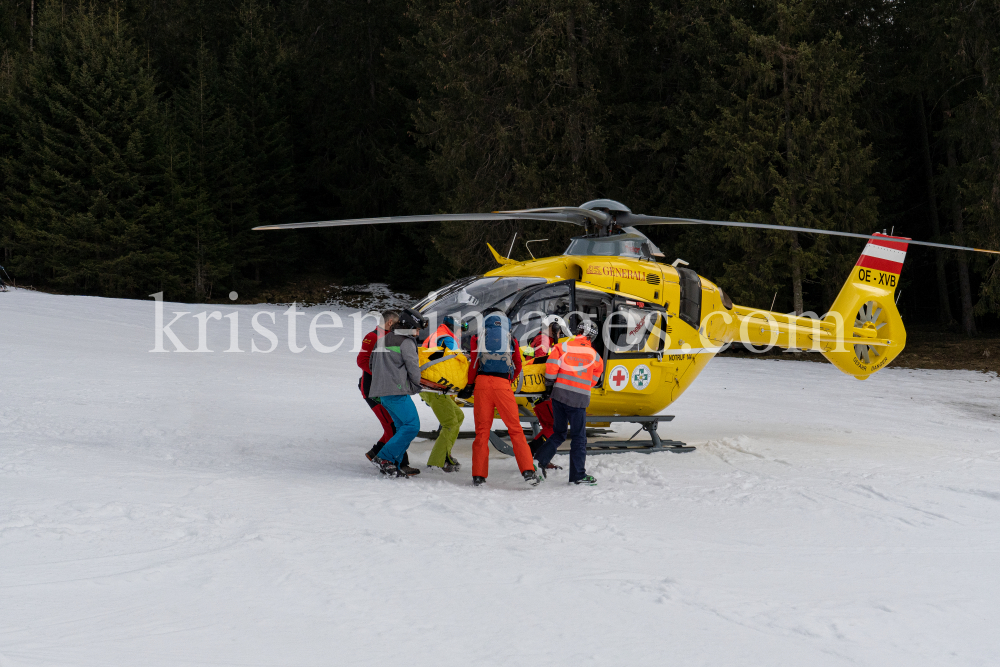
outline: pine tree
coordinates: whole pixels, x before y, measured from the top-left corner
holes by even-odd
[[[391,165],[403,144],[408,144],[409,121],[405,98],[398,87],[412,87],[412,72],[406,72],[407,63],[397,58],[400,38],[412,32],[405,0],[388,0],[377,4],[362,0],[348,0],[335,4],[313,3],[301,6],[293,18],[296,30],[308,31],[312,38],[289,44],[289,68],[296,100],[291,116],[295,125],[296,149],[307,162],[307,187],[315,190],[314,201],[333,215],[370,216],[398,214],[398,194]]]
[[[219,77],[215,61],[207,47],[203,43],[186,75],[186,87],[174,96],[168,144],[169,150],[170,201],[175,224],[171,242],[179,255],[185,276],[184,281],[195,299],[203,300],[211,296],[215,284],[231,275],[231,257],[228,241],[219,218],[219,209],[226,199],[219,185],[224,182],[235,157],[224,126],[224,111],[218,99]]]
[[[626,16],[623,31],[630,36],[627,64],[613,82],[614,91],[605,96],[612,109],[608,125],[611,154],[608,160],[614,183],[612,188],[633,210],[660,215],[715,219],[728,217],[731,209],[721,206],[716,186],[722,177],[720,164],[705,155],[706,134],[719,114],[719,109],[731,105],[731,95],[725,75],[739,49],[731,33],[731,17],[739,5],[729,0],[679,0],[668,3],[654,3],[646,13],[634,5]],[[707,276],[721,276],[729,258],[715,231],[660,225],[641,230],[672,257],[683,257],[700,273]]]
[[[410,10],[419,30],[407,48],[426,88],[422,91],[415,115],[418,142],[431,153],[426,168],[441,192],[439,203],[448,211],[477,211],[582,203],[597,196],[608,179],[605,121],[607,110],[601,95],[602,72],[620,59],[621,36],[608,19],[608,11],[592,0],[529,0],[513,3],[484,0],[463,0],[459,2],[431,2]],[[576,231],[529,223],[499,223],[495,225],[444,224],[435,244],[459,272],[480,269],[489,265],[483,242],[508,243],[516,229],[535,238],[550,238],[550,250],[564,247],[565,238]]]
[[[228,229],[233,268],[251,273],[240,278],[259,285],[262,268],[286,265],[292,260],[297,242],[294,235],[278,238],[251,231],[253,227],[265,224],[280,224],[294,221],[295,203],[292,151],[288,125],[286,78],[283,71],[281,46],[273,27],[273,11],[270,6],[255,0],[244,0],[236,12],[237,36],[226,63],[222,88],[222,99],[226,109],[223,119],[223,134],[234,155],[221,192],[219,217]]]
[[[614,96],[616,117],[610,127],[617,150],[613,161],[617,177],[633,209],[665,215],[710,216],[719,213],[711,207],[714,196],[714,174],[706,177],[699,164],[685,163],[685,156],[702,143],[707,125],[730,97],[720,76],[722,67],[732,64],[733,45],[730,41],[731,3],[726,0],[681,0],[668,4],[654,4],[649,15],[642,13],[630,18],[626,31],[633,36],[628,49],[628,63]]]
[[[413,34],[413,24],[407,14],[407,0],[385,0],[376,4],[363,0],[347,0],[337,3],[312,3],[299,5],[290,13],[289,26],[310,39],[288,40],[289,71],[296,97],[290,113],[297,160],[301,174],[296,183],[306,219],[350,218],[424,212],[434,188],[415,184],[424,178],[421,153],[409,134],[412,125],[407,104],[417,88],[415,72],[400,51],[400,40]],[[384,281],[411,288],[429,280],[428,289],[442,283],[427,235],[433,224],[320,230],[310,233],[310,262],[351,280]],[[416,197],[403,199],[404,183]],[[373,261],[373,247],[381,249],[379,260]]]
[[[8,227],[11,214],[9,193],[13,183],[10,170],[19,151],[16,139],[16,99],[20,69],[11,50],[3,49],[0,53],[0,266],[6,265],[11,257],[11,246],[12,241]]]
[[[941,168],[946,154],[938,132],[943,119],[941,102],[956,91],[957,78],[962,76],[955,68],[954,58],[941,57],[953,48],[947,35],[949,18],[942,13],[946,4],[935,0],[916,0],[901,5],[892,13],[891,30],[885,32],[883,41],[892,43],[897,54],[892,64],[898,74],[890,84],[911,109],[902,109],[904,115],[916,119],[908,139],[916,149],[912,153],[915,163],[914,193],[925,205],[927,229],[922,231],[921,237],[945,243],[950,242],[949,222],[954,223],[950,203],[955,199],[947,193]],[[956,324],[950,287],[953,264],[949,253],[936,248],[933,252],[934,261],[933,284],[925,280],[926,287],[935,287],[937,294],[937,319],[942,326],[951,327]],[[959,296],[960,320],[972,318],[971,298]],[[914,224],[901,220],[900,227],[908,235],[914,235]],[[919,252],[913,258],[919,263],[928,253]],[[912,259],[909,264],[918,272],[919,268]],[[912,202],[906,202],[906,208],[912,208]]]
[[[974,3],[944,2],[945,14],[950,18],[948,36],[951,47],[949,62],[959,72],[965,74],[971,87],[953,111],[949,108],[947,128],[948,156],[946,185],[950,185],[955,242],[1000,249],[1000,36],[1000,19],[995,6]],[[1000,262],[980,256],[972,259],[984,274],[975,313],[1000,313]],[[971,311],[972,298],[967,256],[958,257],[960,283],[963,305],[963,329],[968,334],[976,333]],[[964,160],[957,158],[959,149]]]
[[[755,26],[742,18],[733,18],[732,32],[743,47],[727,73],[731,98],[707,132],[709,143],[689,159],[703,159],[724,167],[718,190],[732,217],[743,221],[871,233],[877,221],[876,201],[867,182],[872,167],[871,148],[863,142],[863,132],[854,122],[855,97],[861,85],[857,55],[841,47],[839,34],[816,35],[815,18],[809,0],[796,0],[786,3],[768,2],[758,8],[761,17]],[[770,291],[786,280],[792,284],[792,310],[801,314],[805,307],[803,283],[819,278],[821,273],[839,284],[857,255],[856,249],[837,253],[838,243],[823,237],[804,239],[797,234],[733,229],[719,234],[742,249],[744,255],[729,262],[722,283],[737,297],[768,306]]]
[[[162,207],[163,179],[160,114],[152,76],[128,37],[128,27],[115,12],[106,13],[80,6],[70,9],[51,3],[39,12],[34,48],[16,111],[20,154],[10,164],[10,209],[8,220],[13,252],[11,267],[26,279],[41,280],[66,290],[113,295],[135,295],[170,284],[173,256],[162,244],[166,222]]]

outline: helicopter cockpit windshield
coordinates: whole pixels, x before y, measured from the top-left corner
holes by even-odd
[[[632,230],[625,233],[602,237],[589,236],[573,238],[564,254],[579,256],[596,256],[619,257],[655,261],[653,257],[663,257],[662,253],[649,239],[639,232]]]
[[[432,326],[439,324],[445,315],[453,315],[460,314],[463,320],[471,313],[481,313],[488,308],[496,307],[506,311],[521,291],[529,287],[546,284],[545,278],[527,277],[487,277],[473,276],[458,280],[430,294],[417,304],[414,308],[427,318]],[[468,333],[475,333],[476,320],[468,320],[471,327]],[[421,333],[421,339],[429,332],[425,331]]]

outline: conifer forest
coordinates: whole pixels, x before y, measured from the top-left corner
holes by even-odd
[[[637,213],[746,221],[867,233],[884,230],[916,239],[1000,249],[1000,0],[171,0],[3,0],[0,4],[0,263],[18,283],[66,293],[143,298],[161,289],[171,301],[211,301],[316,274],[346,283],[379,282],[416,293],[493,267],[486,242],[514,256],[528,258],[524,240],[548,239],[531,247],[535,255],[560,253],[579,228],[547,223],[436,223],[253,233],[253,226],[325,219],[578,205],[593,198],[619,199]],[[643,228],[668,257],[681,257],[746,306],[824,313],[864,246],[859,240],[729,228]],[[1000,309],[1000,263],[992,258],[910,246],[899,305],[905,319],[969,333],[997,326]]]

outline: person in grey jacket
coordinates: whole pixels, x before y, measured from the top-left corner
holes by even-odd
[[[411,396],[421,391],[419,362],[415,338],[410,333],[415,333],[411,323],[401,321],[394,326],[392,331],[383,337],[372,352],[370,363],[372,376],[370,396],[379,398],[381,403],[391,415],[397,432],[382,448],[373,461],[383,474],[401,477],[409,476],[401,467],[404,454],[419,431],[419,418]]]

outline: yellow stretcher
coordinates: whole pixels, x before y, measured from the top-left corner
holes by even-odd
[[[468,382],[469,359],[464,352],[450,350],[443,347],[428,348],[420,347],[418,351],[422,383],[428,389],[452,393],[456,393],[465,387]],[[532,357],[527,357],[522,349],[522,375],[511,384],[516,394],[542,393],[545,388],[544,377],[545,367],[544,363],[532,364]],[[528,403],[519,399],[519,403]]]
[[[421,373],[421,383],[428,388],[451,393],[456,392],[464,388],[468,382],[468,374],[469,360],[463,351],[453,351],[443,347],[427,348],[421,347],[417,349]]]

